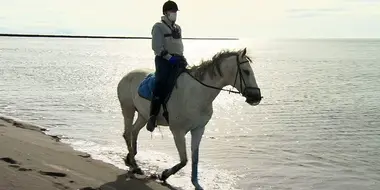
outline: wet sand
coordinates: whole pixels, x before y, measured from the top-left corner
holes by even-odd
[[[0,115],[0,190],[57,190],[74,189],[89,190],[98,189],[105,190],[159,190],[174,189],[151,179],[141,180],[129,178],[127,172],[116,167],[98,160],[91,159],[90,155],[85,153],[76,151],[66,144],[59,142],[59,137],[46,135],[43,128],[11,118]]]

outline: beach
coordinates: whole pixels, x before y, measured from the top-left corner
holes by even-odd
[[[94,160],[88,154],[74,150],[69,146],[59,141],[59,137],[46,135],[43,131],[47,130],[32,124],[23,122],[16,119],[4,116],[0,116],[0,179],[0,190],[60,190],[64,189],[99,190],[164,190],[169,188],[151,179],[144,180],[132,179],[128,177],[127,172],[116,167],[98,160]]]

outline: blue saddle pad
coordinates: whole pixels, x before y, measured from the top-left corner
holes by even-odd
[[[146,99],[150,100],[152,99],[152,95],[153,89],[155,85],[155,77],[154,73],[150,73],[150,74],[146,76],[142,82],[140,84],[138,88],[138,94],[142,97]]]

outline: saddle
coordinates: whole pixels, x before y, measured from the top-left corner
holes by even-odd
[[[155,73],[149,73],[143,80],[140,84],[138,88],[138,92],[139,96],[150,101],[152,101],[153,94],[153,90],[155,87]],[[178,77],[184,72],[188,72],[188,69],[183,66],[178,69],[172,82],[172,84],[169,84],[167,95],[163,103],[162,102],[163,110],[164,110],[163,115],[167,122],[169,123],[169,114],[167,110],[167,103],[169,100],[171,96],[172,90],[173,92],[174,87],[178,88],[177,81]],[[183,64],[182,64],[180,65],[185,65]]]

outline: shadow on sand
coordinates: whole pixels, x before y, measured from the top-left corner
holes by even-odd
[[[132,178],[130,174],[126,173],[127,174],[122,174],[118,176],[116,180],[112,182],[108,182],[96,188],[88,187],[82,188],[79,190],[168,190],[166,189],[173,190],[184,190],[181,188],[173,187],[169,184],[161,182],[158,182],[155,177],[150,177],[146,179],[138,179]]]

